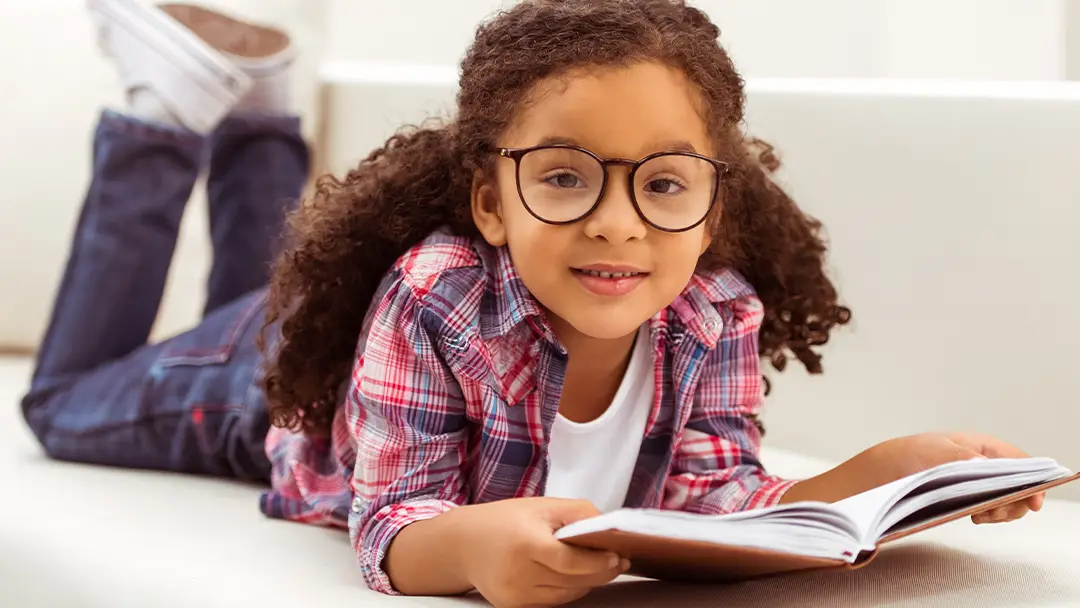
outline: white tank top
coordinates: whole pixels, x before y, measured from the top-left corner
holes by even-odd
[[[647,323],[639,329],[625,374],[609,407],[597,419],[584,423],[574,422],[558,414],[553,424],[549,447],[550,466],[544,496],[589,500],[603,513],[623,506],[639,453],[644,431],[654,398],[654,359]]]

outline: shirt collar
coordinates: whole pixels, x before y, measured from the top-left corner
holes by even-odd
[[[544,337],[557,344],[542,308],[525,286],[513,263],[508,247],[493,247],[481,241],[476,247],[489,274],[489,292],[482,306],[487,314],[482,314],[481,334],[485,339],[505,336],[520,324],[528,322]]]
[[[685,289],[668,308],[675,313],[680,323],[701,343],[710,349],[715,348],[723,331],[723,320],[715,305],[753,295],[754,291],[744,278],[732,269],[723,268],[718,270],[699,271],[694,274]]]

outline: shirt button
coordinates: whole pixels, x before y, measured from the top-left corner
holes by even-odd
[[[358,513],[362,511],[363,506],[362,502],[360,498],[355,498],[352,502],[352,510],[354,513]]]
[[[716,319],[710,318],[706,320],[705,325],[706,329],[711,332],[715,332],[719,327],[719,323]]]

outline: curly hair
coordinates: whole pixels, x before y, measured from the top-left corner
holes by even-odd
[[[266,331],[277,331],[276,340],[262,340],[268,366],[263,380],[273,424],[318,436],[328,434],[343,384],[349,377],[359,334],[379,283],[399,256],[440,227],[464,236],[479,236],[470,213],[470,191],[474,172],[491,170],[491,151],[539,81],[579,68],[624,66],[648,60],[683,71],[701,92],[703,118],[730,168],[720,193],[723,212],[710,222],[714,243],[699,261],[700,268],[730,267],[742,273],[764,302],[765,316],[760,335],[760,355],[781,371],[792,354],[812,373],[821,373],[820,355],[813,348],[825,343],[833,326],[849,321],[849,309],[838,305],[836,290],[824,271],[825,246],[818,221],[804,214],[770,176],[780,165],[768,144],[743,137],[744,82],[717,40],[720,31],[703,12],[677,0],[526,0],[480,26],[461,66],[456,115],[452,120],[401,130],[341,179],[326,175],[316,181],[313,195],[289,217],[289,243],[276,263],[271,281]]]

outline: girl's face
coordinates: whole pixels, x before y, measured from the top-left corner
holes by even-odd
[[[494,183],[478,177],[473,192],[473,216],[486,241],[495,246],[506,245],[525,286],[552,315],[553,328],[564,342],[572,331],[599,339],[623,338],[633,333],[642,323],[673,302],[691,279],[698,259],[711,242],[704,223],[684,232],[668,232],[652,227],[640,217],[632,202],[628,166],[608,166],[607,185],[596,209],[581,221],[557,226],[540,220],[534,214],[555,221],[574,219],[595,200],[603,174],[597,163],[578,152],[550,150],[522,157],[519,177],[514,158],[499,157]],[[523,111],[497,144],[504,148],[526,148],[550,144],[578,145],[599,157],[638,160],[659,152],[690,152],[715,157],[705,123],[699,115],[696,90],[682,73],[657,63],[640,63],[629,67],[583,70],[538,84]],[[635,177],[638,202],[652,221],[664,220],[664,206],[713,179],[708,166],[678,157],[644,165]]]

